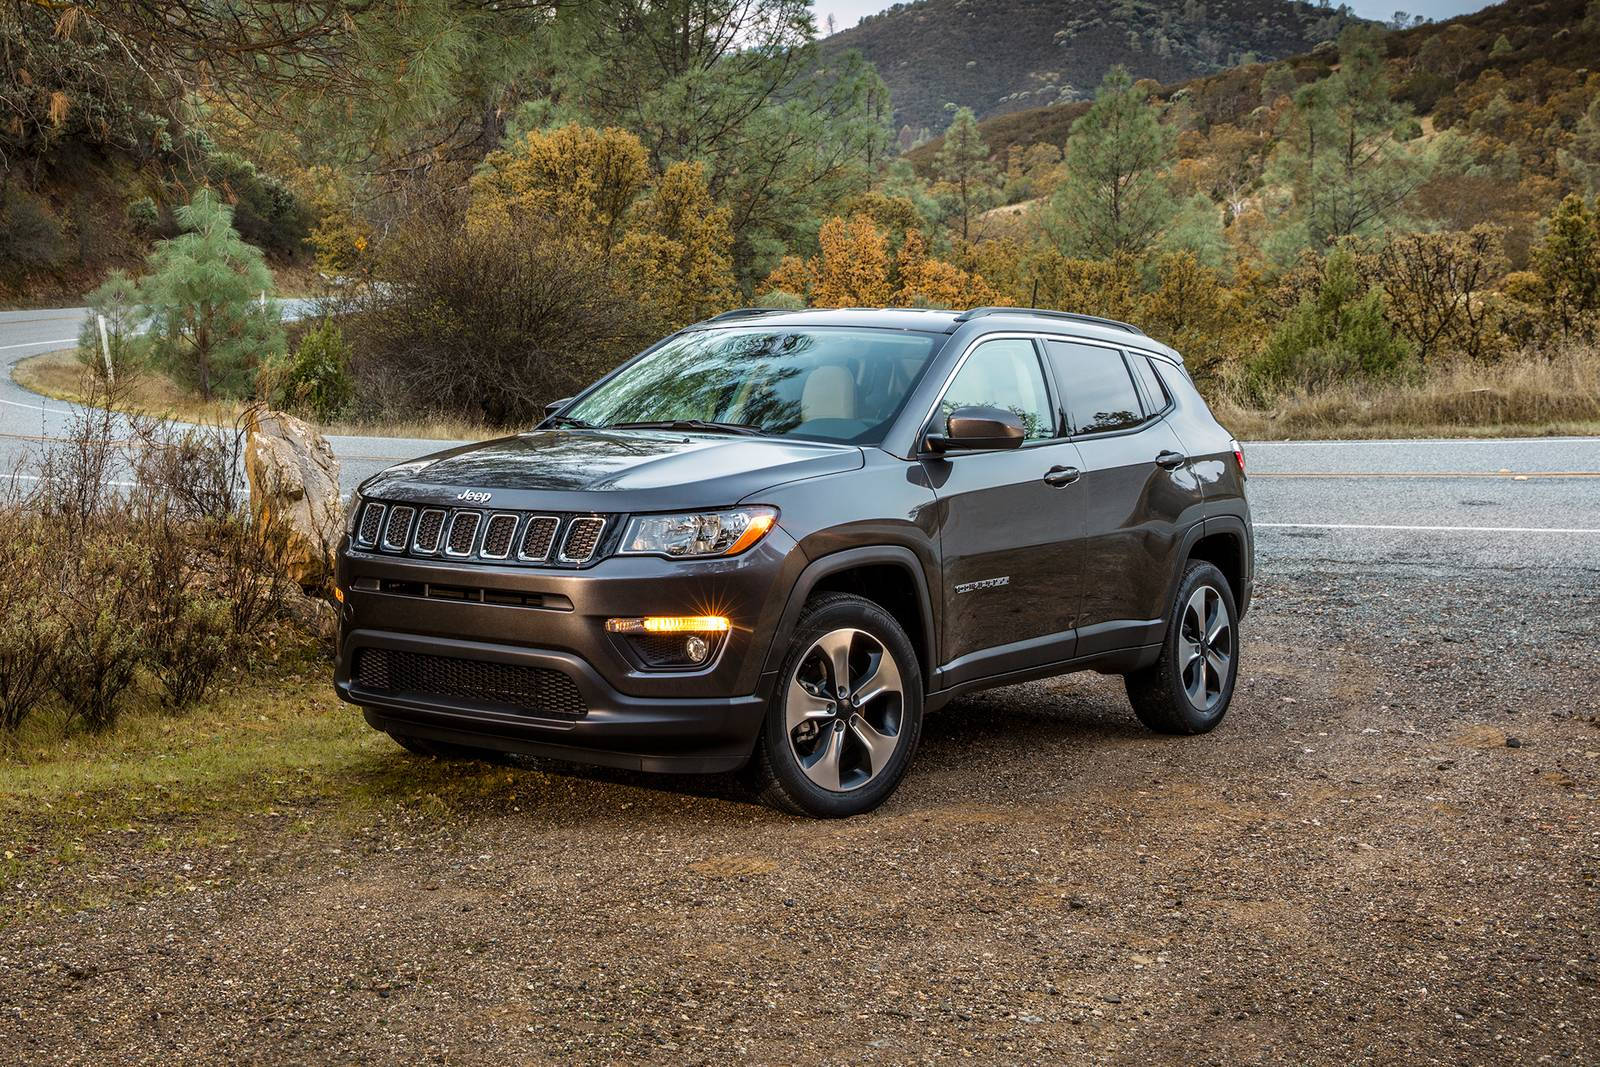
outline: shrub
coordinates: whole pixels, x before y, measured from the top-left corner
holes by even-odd
[[[67,252],[60,224],[40,199],[23,192],[14,191],[0,196],[0,263],[14,269],[48,268],[57,265]]]
[[[49,689],[55,620],[47,580],[51,555],[35,528],[39,523],[9,504],[0,513],[0,732],[15,731]]]
[[[659,311],[639,300],[606,258],[583,245],[524,226],[469,233],[443,215],[416,219],[397,228],[373,264],[375,282],[358,293],[349,330],[357,345],[354,370],[363,404],[379,398],[417,414],[451,413],[500,423],[529,421],[539,416],[545,403],[571,394],[658,337],[664,327]]]
[[[1418,366],[1411,343],[1395,334],[1386,317],[1383,290],[1362,282],[1352,254],[1342,249],[1328,256],[1319,288],[1304,298],[1272,335],[1264,349],[1245,364],[1243,385],[1260,402],[1287,388],[1315,390],[1335,382],[1355,379],[1392,380],[1408,377]]]
[[[351,347],[339,327],[326,319],[307,332],[301,340],[292,358],[271,365],[264,377],[262,392],[275,406],[311,417],[323,423],[332,421],[344,412],[352,399],[354,387],[351,371]]]
[[[150,576],[142,545],[111,523],[93,530],[65,555],[56,588],[58,621],[51,667],[51,686],[69,712],[93,732],[113,726],[143,658],[145,629],[144,598]]]
[[[90,314],[80,329],[77,347],[78,361],[97,379],[105,384],[107,374],[106,355],[109,350],[112,374],[115,379],[123,379],[137,368],[141,353],[137,325],[143,312],[137,284],[122,271],[114,269],[103,284],[85,297]],[[102,341],[98,318],[105,319],[106,338]]]
[[[134,234],[145,237],[153,236],[159,230],[161,222],[160,209],[151,197],[141,197],[130,202],[126,209],[126,218],[130,229]]]

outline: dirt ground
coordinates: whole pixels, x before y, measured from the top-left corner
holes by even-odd
[[[1007,689],[963,701],[930,719],[914,771],[890,804],[872,816],[829,824],[790,819],[756,806],[723,779],[668,780],[542,765],[491,769],[472,802],[439,797],[377,807],[365,818],[332,818],[316,795],[257,819],[233,840],[194,850],[158,850],[103,834],[115,860],[59,876],[94,880],[83,908],[27,915],[0,932],[0,1060],[17,1063],[361,1062],[386,1063],[618,1062],[895,1063],[935,1061],[1165,1063],[1600,1063],[1600,676],[1594,657],[1600,634],[1592,583],[1492,572],[1457,581],[1422,574],[1376,577],[1311,569],[1266,580],[1250,619],[1237,701],[1219,731],[1194,740],[1151,737],[1131,718],[1117,678],[1079,677]]]

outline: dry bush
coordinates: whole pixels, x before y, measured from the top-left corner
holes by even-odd
[[[147,622],[146,597],[150,572],[143,547],[130,533],[120,532],[110,522],[87,529],[72,550],[64,555],[54,590],[59,602],[51,667],[51,686],[69,712],[91,730],[99,731],[113,725],[144,658]]]
[[[355,342],[356,416],[361,417],[447,413],[501,424],[526,422],[540,416],[544,404],[573,393],[665,332],[659,315],[627,287],[607,259],[554,233],[541,233],[527,227],[468,233],[445,213],[408,221],[388,238],[374,268],[375,283],[354,295],[347,333]]]
[[[0,501],[0,732],[15,731],[49,689],[55,625],[54,605],[45,580],[50,570],[51,558],[36,529],[40,520],[24,513],[12,499]]]

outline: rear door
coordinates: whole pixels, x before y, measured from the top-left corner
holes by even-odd
[[[1073,439],[1082,458],[1085,537],[1085,573],[1078,623],[1078,656],[1158,642],[1164,629],[1167,595],[1186,512],[1198,497],[1198,485],[1188,470],[1182,444],[1163,417],[1170,405],[1164,393],[1146,399],[1134,376],[1149,373],[1129,361],[1146,357],[1098,342],[1050,338],[1044,344]]]
[[[1027,436],[1020,449],[952,454],[922,460],[940,503],[943,584],[942,686],[1071,657],[1083,566],[1081,463],[1076,446],[1065,437],[1034,339],[1006,336],[980,342],[957,370],[932,418],[938,428],[956,407],[980,405],[1012,410],[1023,419]]]

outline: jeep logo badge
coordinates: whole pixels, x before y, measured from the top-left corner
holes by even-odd
[[[492,493],[469,490],[465,490],[457,495],[456,499],[472,503],[486,503],[492,498]]]

